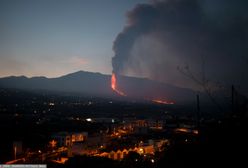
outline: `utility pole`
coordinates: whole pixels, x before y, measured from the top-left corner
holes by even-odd
[[[16,157],[17,149],[16,145],[14,145],[14,160],[16,160]]]
[[[200,122],[200,105],[199,94],[196,95],[197,101],[197,113],[196,117],[197,123],[197,127],[199,130]]]
[[[232,84],[231,91],[231,101],[232,115],[234,115],[235,114],[234,109],[234,94],[235,90],[233,85]]]

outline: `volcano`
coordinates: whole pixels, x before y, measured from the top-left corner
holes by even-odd
[[[118,76],[118,80],[116,80],[116,76],[106,75],[105,74],[82,71],[77,71],[79,72],[72,73],[59,77],[55,78],[37,77],[33,77],[29,78],[24,76],[12,76],[8,77],[0,78],[0,88],[12,88],[28,90],[40,90],[61,92],[66,93],[79,94],[91,96],[108,97],[114,98],[121,97],[125,97],[127,99],[132,99],[132,98],[144,100],[158,100],[174,102],[179,103],[184,103],[194,101],[195,97],[195,92],[189,89],[177,87],[172,85],[158,82],[144,78],[139,78],[123,76]],[[113,87],[120,92],[113,91]],[[116,83],[113,86],[113,80]],[[128,96],[123,96],[123,94],[127,95]]]

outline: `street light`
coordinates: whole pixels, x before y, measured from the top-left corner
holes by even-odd
[[[49,143],[52,148],[55,148],[57,144],[57,141],[53,140],[52,139]]]

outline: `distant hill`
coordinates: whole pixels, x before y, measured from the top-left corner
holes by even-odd
[[[109,97],[121,97],[111,90],[111,76],[98,73],[87,72],[83,71],[79,71],[74,73],[69,74],[59,77],[55,78],[37,77],[28,78],[24,76],[12,76],[8,77],[0,78],[0,88],[12,88],[28,90],[40,90],[64,92],[68,92],[72,93],[83,94],[92,96]],[[180,103],[184,102],[184,103],[193,101],[195,98],[195,92],[189,89],[181,88],[172,85],[161,83],[154,81],[142,78],[129,77],[123,76],[117,76],[118,85],[119,89],[126,93],[126,99],[133,98],[143,100],[159,99],[173,101]]]

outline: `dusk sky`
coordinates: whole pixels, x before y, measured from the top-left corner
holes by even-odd
[[[56,77],[81,70],[109,74],[113,71],[118,74],[139,77],[144,77],[158,81],[184,87],[195,88],[197,84],[177,69],[179,68],[189,70],[198,80],[207,79],[213,86],[217,83],[228,87],[233,84],[237,86],[248,86],[247,70],[248,62],[248,4],[246,0],[235,1],[231,0],[106,0],[102,1],[98,0],[1,0],[0,5],[0,60],[0,76],[18,75]]]
[[[0,68],[0,76],[19,75],[56,77],[80,70],[105,73],[109,75],[112,71],[111,59],[114,54],[112,50],[113,42],[118,34],[122,30],[126,23],[126,12],[134,7],[138,3],[145,3],[149,0],[105,0],[103,1],[95,0],[15,0],[1,0],[0,3]]]

